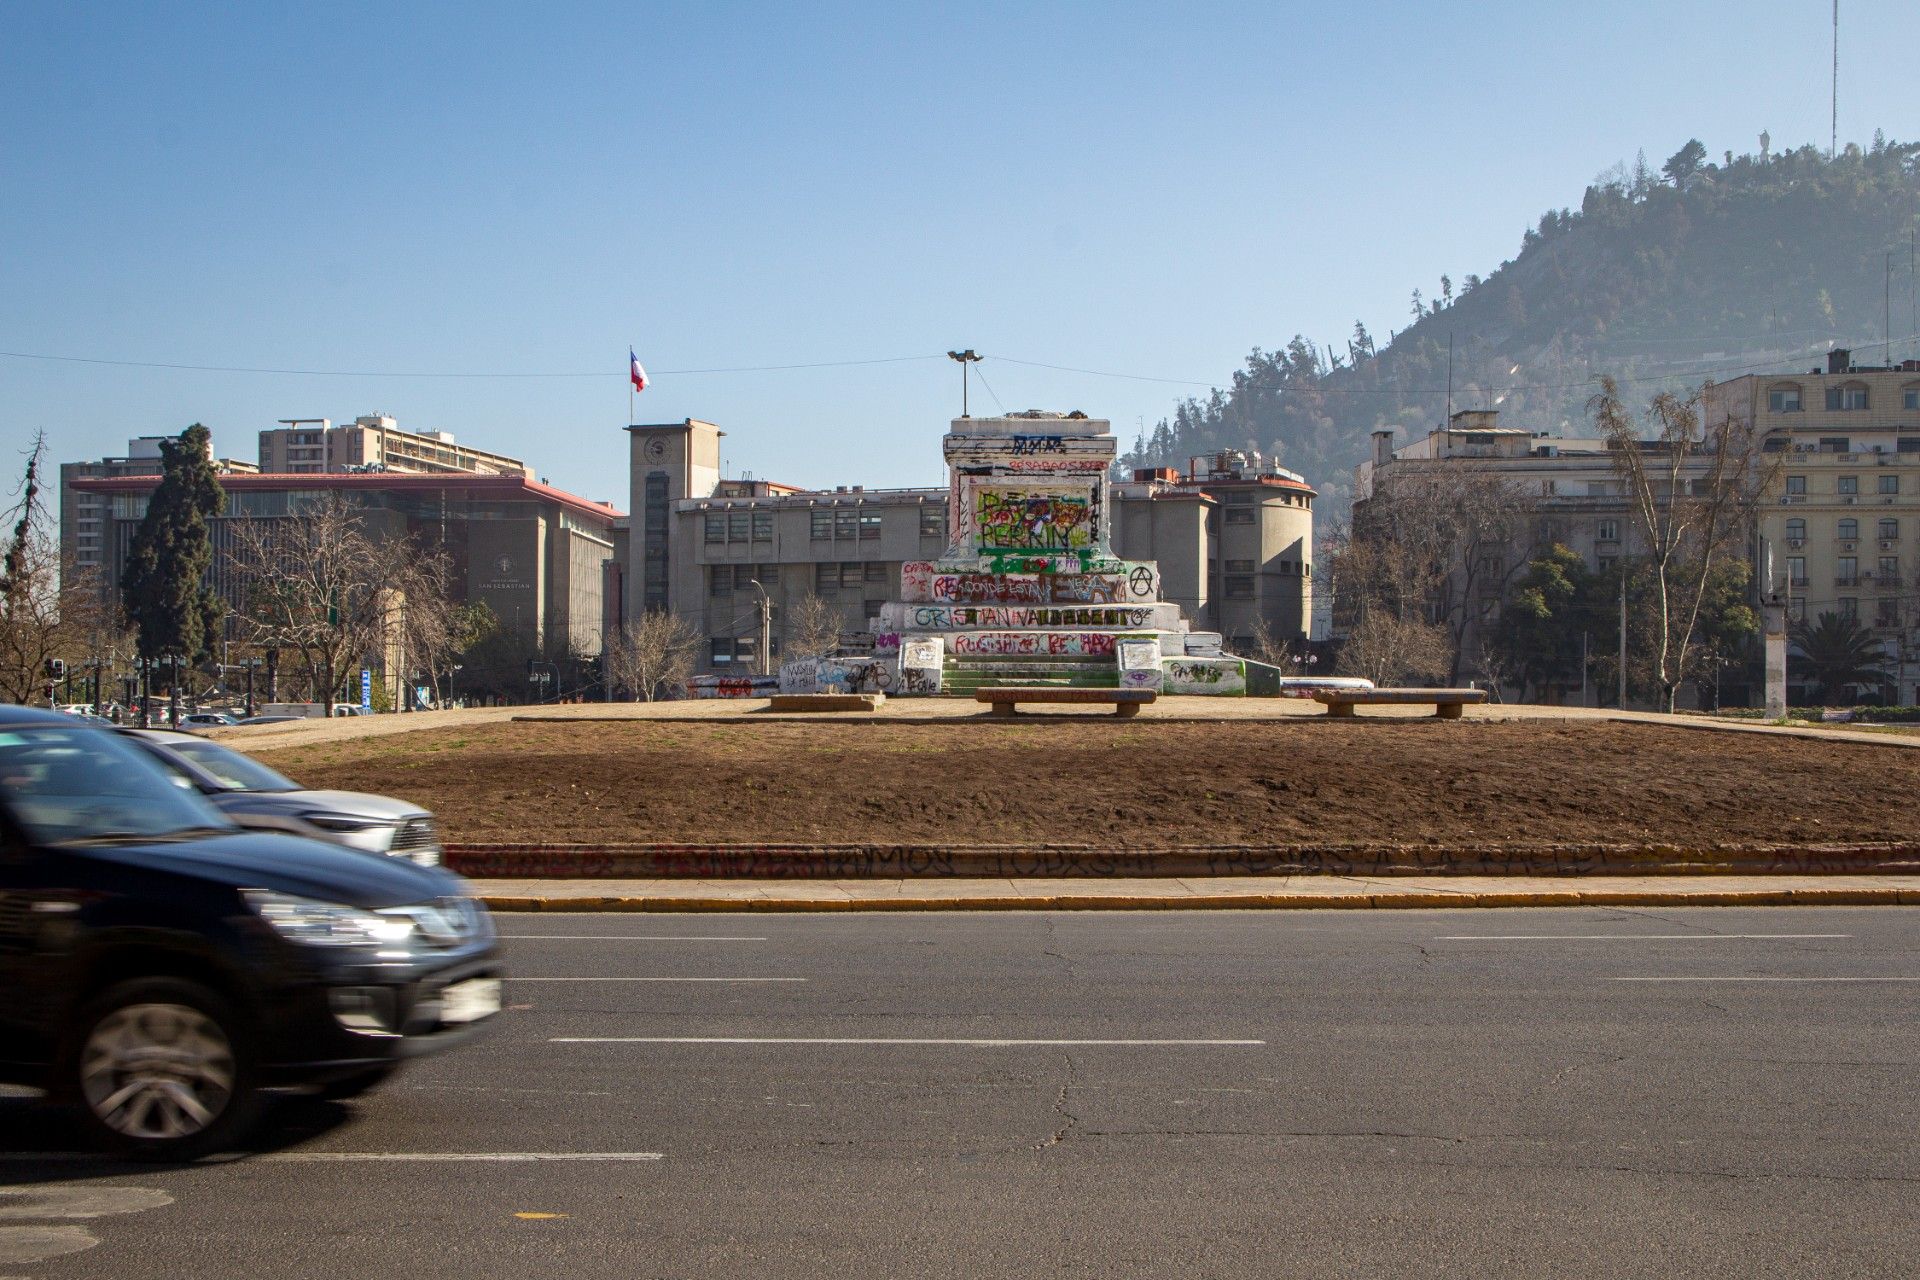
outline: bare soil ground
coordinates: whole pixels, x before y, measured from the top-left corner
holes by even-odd
[[[308,785],[396,794],[432,808],[453,842],[642,843],[1095,843],[1118,847],[1213,845],[1588,843],[1681,845],[1796,844],[1920,839],[1920,807],[1911,803],[1920,756],[1898,748],[1750,733],[1716,733],[1628,723],[1290,719],[1201,725],[1101,719],[991,724],[629,722],[494,723],[282,747],[233,741]]]

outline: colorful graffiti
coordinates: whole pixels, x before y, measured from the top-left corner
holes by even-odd
[[[1155,608],[970,606],[920,605],[911,610],[910,624],[914,629],[943,630],[968,627],[995,628],[1097,627],[1141,628],[1155,625]]]
[[[1166,693],[1222,696],[1243,695],[1246,690],[1245,666],[1241,660],[1233,658],[1189,658],[1167,658],[1162,662],[1163,688]]]
[[[1108,633],[1094,632],[1033,632],[984,631],[956,634],[946,638],[953,654],[972,656],[1111,656],[1114,652],[1114,636]]]
[[[1067,451],[1064,439],[1061,435],[1012,435],[1010,439],[1010,450],[1016,455],[1063,454]]]
[[[1091,494],[988,488],[976,489],[975,523],[982,550],[1045,551],[1081,551],[1093,548],[1097,531],[1096,510]]]

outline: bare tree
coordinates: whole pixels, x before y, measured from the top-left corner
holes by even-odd
[[[1275,634],[1264,616],[1256,616],[1250,635],[1245,657],[1270,666],[1284,669],[1294,662],[1295,656],[1290,645]]]
[[[58,547],[50,531],[51,519],[41,499],[40,475],[45,464],[46,444],[41,432],[29,447],[16,501],[0,518],[13,524],[0,565],[0,698],[27,705],[46,697],[49,663],[53,658],[78,664],[96,656],[91,644],[95,637],[113,630],[118,618],[94,571],[60,570]]]
[[[1729,415],[1703,427],[1700,409],[1704,389],[1683,397],[1665,391],[1653,397],[1643,421],[1653,428],[1651,436],[1643,436],[1640,423],[1621,400],[1618,386],[1610,376],[1588,406],[1608,445],[1637,533],[1652,597],[1654,650],[1651,663],[1663,710],[1672,712],[1678,687],[1685,680],[1701,611],[1718,563],[1729,553],[1738,553],[1751,538],[1759,501],[1780,470],[1782,458],[1766,459],[1750,426]]]
[[[693,668],[700,633],[684,618],[665,610],[652,610],[608,633],[603,658],[608,676],[615,685],[624,687],[636,698],[651,702],[684,685]]]
[[[1431,682],[1445,677],[1454,658],[1454,646],[1446,627],[1414,616],[1402,617],[1385,608],[1367,613],[1341,643],[1335,668],[1339,674],[1364,677],[1380,685],[1396,685],[1412,680]]]
[[[408,538],[382,538],[369,532],[360,508],[338,494],[328,493],[287,517],[243,520],[233,524],[232,568],[244,584],[238,626],[245,640],[259,647],[297,653],[306,668],[310,695],[322,703],[328,715],[355,667],[362,661],[383,662],[388,648],[399,643],[409,591],[424,604],[432,594],[433,574],[422,575],[422,565],[434,563]]]
[[[811,658],[824,656],[836,647],[844,626],[844,620],[838,608],[810,591],[800,597],[786,613],[783,629],[787,654],[792,657]]]

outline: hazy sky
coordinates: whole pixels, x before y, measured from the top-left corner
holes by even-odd
[[[1195,387],[1050,371],[1011,359],[1211,383],[1297,332],[1337,345],[1360,318],[1381,338],[1405,321],[1410,290],[1495,269],[1545,208],[1576,204],[1594,173],[1643,149],[1654,166],[1694,135],[1712,154],[1827,141],[1829,0],[1579,3],[760,5],[59,5],[22,0],[0,10],[0,351],[108,360],[349,372],[350,376],[194,372],[0,357],[0,444],[9,454],[42,427],[62,460],[122,451],[128,437],[208,423],[221,453],[253,459],[256,432],[279,418],[394,413],[402,425],[525,457],[557,485],[626,506],[627,345],[656,375],[635,420],[712,419],[727,429],[727,469],[802,484],[940,482],[938,438],[959,408],[958,368],[945,359],[763,373],[672,371],[983,353],[975,409],[1046,407],[1112,417],[1125,443]],[[1845,0],[1841,43],[1840,138],[1920,138],[1912,0]],[[372,377],[380,373],[588,374],[555,378]]]

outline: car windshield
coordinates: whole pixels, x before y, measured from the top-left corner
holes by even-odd
[[[233,790],[260,792],[292,791],[301,789],[298,784],[243,754],[202,739],[169,739],[167,745]]]
[[[177,837],[213,830],[235,830],[229,820],[197,793],[182,788],[145,753],[113,733],[85,726],[36,726],[0,730],[0,797],[33,839],[44,844],[112,843]]]

